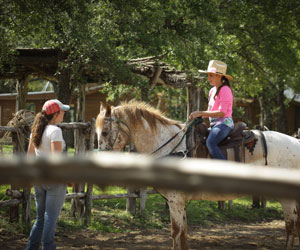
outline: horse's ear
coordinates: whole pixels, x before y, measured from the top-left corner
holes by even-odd
[[[105,111],[106,107],[105,109],[105,105],[101,100],[100,105],[100,112]]]
[[[111,114],[111,106],[109,104],[105,104],[102,102],[100,102],[100,113],[103,112],[105,112],[105,117],[109,117]]]
[[[105,118],[106,117],[110,117],[111,113],[111,107],[108,103],[106,106]]]

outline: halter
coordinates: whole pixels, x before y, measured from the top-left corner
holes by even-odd
[[[118,126],[117,134],[111,145],[110,146],[112,150],[114,145],[115,144],[118,137],[121,129],[122,129],[124,133],[128,136],[130,143],[130,148],[131,150],[135,148],[133,143],[132,140],[131,131],[127,123],[115,116],[115,118],[112,118],[112,113],[109,118],[104,118],[105,121],[109,121],[110,122],[109,127],[110,131],[109,129],[108,134],[111,133],[112,135],[112,123],[115,122],[119,125]],[[121,128],[121,124],[123,124],[127,127],[128,131],[128,132]]]

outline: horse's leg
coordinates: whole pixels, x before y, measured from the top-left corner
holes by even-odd
[[[298,236],[299,238],[300,234],[300,218],[299,211],[300,213],[298,201],[293,200],[280,200],[281,203],[284,215],[285,222],[287,235],[286,244],[286,250],[294,249],[293,248],[294,242],[294,238]]]
[[[169,192],[167,196],[168,203],[170,212],[171,228],[171,234],[173,242],[173,250],[187,250],[189,249],[187,241],[187,220],[185,208],[185,199],[183,195],[178,192],[173,191],[175,192]]]

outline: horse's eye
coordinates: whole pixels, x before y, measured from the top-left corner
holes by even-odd
[[[105,137],[108,135],[108,132],[104,131],[100,134]]]

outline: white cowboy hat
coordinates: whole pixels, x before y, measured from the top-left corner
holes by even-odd
[[[229,80],[233,80],[233,77],[229,75],[226,74],[227,66],[224,62],[216,60],[211,60],[209,63],[207,71],[199,70],[198,71],[198,72],[207,74],[210,73],[216,74],[223,75]]]

